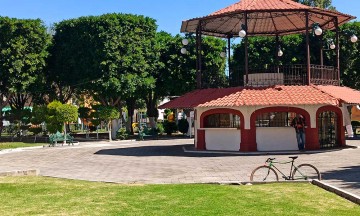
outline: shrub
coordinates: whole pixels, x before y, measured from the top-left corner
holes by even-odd
[[[185,119],[180,119],[178,122],[178,128],[180,132],[184,134],[188,132],[189,126],[188,121]]]
[[[166,120],[163,123],[165,133],[168,135],[171,135],[172,133],[177,131],[177,127],[176,122],[170,122]]]
[[[116,138],[122,140],[123,140],[127,139],[129,134],[128,133],[125,128],[121,128],[117,131],[116,136]]]
[[[157,123],[156,127],[157,129],[158,134],[163,134],[164,132],[164,127],[162,123]]]
[[[42,127],[30,127],[29,130],[31,132],[35,135],[40,134],[42,131]]]

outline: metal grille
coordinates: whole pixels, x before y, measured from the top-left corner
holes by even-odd
[[[332,148],[337,147],[339,146],[338,137],[338,133],[337,122],[338,118],[336,113],[329,111],[325,112],[323,112],[319,114],[318,119],[318,131],[320,147],[323,148]]]
[[[236,115],[232,114],[224,113],[226,114],[214,114],[210,115],[205,118],[205,128],[240,128],[240,117]]]
[[[296,113],[292,112],[272,112],[268,113],[263,113],[257,116],[256,123],[256,127],[290,127],[292,121],[296,115]]]
[[[307,85],[307,76],[306,65],[281,65],[283,66],[278,66],[263,68],[249,68],[248,75],[248,86],[260,86],[283,85]],[[331,66],[311,65],[310,68],[310,83],[317,85],[339,85],[338,71],[337,68]],[[246,80],[245,73],[244,69],[239,68],[231,69],[229,81],[230,86],[246,86]]]

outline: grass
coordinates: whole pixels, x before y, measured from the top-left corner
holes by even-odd
[[[3,149],[10,149],[23,147],[27,147],[42,146],[45,144],[43,143],[32,143],[16,142],[0,142],[0,150]]]
[[[0,192],[1,202],[0,215],[125,215],[246,215],[254,215],[258,216],[267,215],[315,215],[319,216],[360,215],[360,210],[359,206],[310,184],[303,183],[295,184],[273,184],[245,186],[202,185],[200,184],[186,185],[126,185],[40,177],[1,177],[0,182]]]

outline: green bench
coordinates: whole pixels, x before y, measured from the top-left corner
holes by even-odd
[[[50,143],[49,146],[53,146],[54,147],[57,143],[58,142],[62,142],[67,141],[69,146],[70,144],[74,145],[74,137],[70,136],[72,135],[66,134],[66,138],[62,133],[58,132],[57,133],[53,134],[50,135],[49,138]],[[63,143],[62,144],[63,146]]]
[[[151,137],[155,139],[158,139],[158,133],[153,131],[151,132],[154,134],[150,134],[149,135],[150,131],[147,127],[142,127],[144,128],[140,128],[139,131],[138,136],[139,134],[139,140],[144,140],[145,137]]]

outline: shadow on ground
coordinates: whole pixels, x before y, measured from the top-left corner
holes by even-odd
[[[342,188],[353,188],[360,189],[360,166],[352,166],[348,167],[342,167],[336,170],[326,172],[322,173],[322,178],[325,180],[336,180],[342,182],[343,185]]]
[[[182,144],[180,145],[170,145],[150,146],[128,147],[123,148],[107,149],[99,150],[94,154],[105,155],[132,156],[140,157],[159,156],[168,156],[191,157],[225,157],[229,156],[234,157],[264,156],[268,157],[276,155],[289,155],[314,154],[323,153],[322,151],[318,152],[305,151],[305,152],[294,151],[276,152],[252,152],[248,153],[244,152],[229,152],[229,153],[222,151],[216,152],[218,151],[204,152],[203,151],[197,152],[193,144],[186,145]],[[184,148],[185,149],[192,152],[184,152]]]
[[[187,145],[175,145],[163,146],[165,145],[157,146],[148,146],[130,147],[126,148],[106,149],[97,151],[95,154],[106,155],[130,156],[146,157],[151,156],[169,156],[190,157],[214,157],[235,156],[239,156],[241,155],[236,155],[229,153],[230,154],[222,153],[188,153],[184,152],[183,147],[188,148],[189,148],[194,145],[191,144]]]

